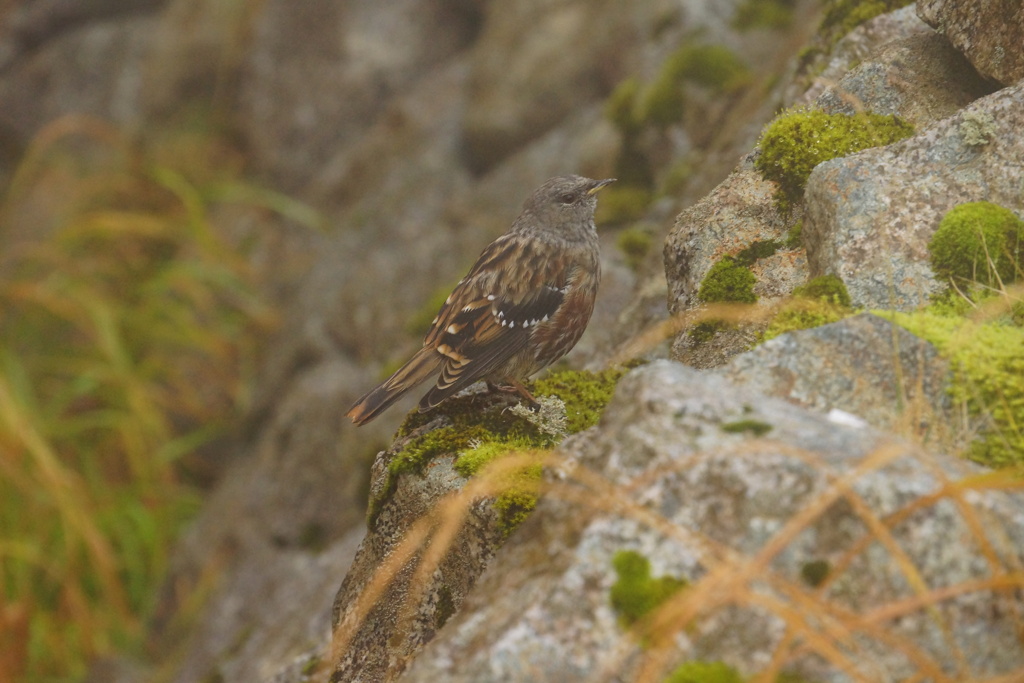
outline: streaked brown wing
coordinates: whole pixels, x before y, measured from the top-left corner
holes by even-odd
[[[447,358],[435,387],[421,400],[420,409],[429,408],[494,371],[526,347],[533,327],[551,317],[564,301],[565,269],[563,264],[512,236],[504,236],[490,245],[442,308],[425,341]]]

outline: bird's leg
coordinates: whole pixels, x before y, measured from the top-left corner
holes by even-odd
[[[492,392],[497,392],[509,394],[516,394],[532,407],[537,408],[539,404],[526,387],[519,381],[511,377],[505,378],[510,384],[506,386],[498,385],[488,380],[486,382],[488,389]]]

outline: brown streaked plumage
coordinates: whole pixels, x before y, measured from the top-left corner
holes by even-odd
[[[561,358],[578,342],[590,319],[600,279],[599,245],[594,223],[596,192],[615,179],[594,180],[577,176],[561,176],[548,180],[528,198],[509,231],[488,246],[445,302],[426,335],[422,349],[388,379],[355,402],[347,414],[358,425],[372,420],[407,392],[439,372],[435,385],[420,399],[419,410],[425,412],[476,381],[511,384],[519,394],[533,401],[519,382]]]

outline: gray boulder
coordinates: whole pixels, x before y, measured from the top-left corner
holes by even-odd
[[[890,322],[873,314],[861,314],[835,323],[778,336],[733,359],[715,372],[736,384],[762,394],[784,398],[794,404],[825,414],[837,410],[849,414],[854,421],[861,420],[878,429],[907,436],[937,446],[950,443],[953,435],[965,433],[948,394],[950,366],[932,345]]]
[[[883,47],[892,42],[934,33],[926,24],[917,17],[912,5],[898,10],[875,17],[859,25],[840,39],[829,52],[811,61],[806,70],[815,76],[796,78],[787,88],[785,101],[787,106],[812,104],[827,88],[835,86],[847,73],[863,62],[870,61],[879,54]]]
[[[931,30],[894,40],[867,57],[832,86],[827,87],[815,101],[815,106],[829,113],[851,114],[865,110],[888,115],[897,115],[919,128],[952,115],[976,99],[991,92],[991,85],[983,80],[960,53],[954,49],[944,37]]]
[[[951,677],[992,676],[1024,666],[1014,614],[1024,607],[1021,595],[970,589],[970,582],[990,578],[1024,560],[1024,495],[992,490],[953,497],[945,482],[979,471],[965,462],[918,448],[865,427],[852,427],[675,363],[659,360],[624,377],[600,425],[564,446],[565,464],[553,481],[554,488],[523,527],[498,552],[458,612],[412,662],[400,681],[585,681],[613,673],[628,681],[643,667],[657,681],[670,667],[685,659],[723,660],[747,676],[765,669],[777,653],[786,669],[818,681],[890,680],[943,671]],[[639,638],[622,627],[610,603],[613,555],[620,550],[638,551],[651,561],[653,576],[670,575],[690,580],[676,605],[696,619],[671,625],[675,634],[660,641],[665,648],[645,649]],[[825,567],[826,579],[815,590],[803,583],[809,566]],[[823,639],[786,638],[787,626],[814,631]],[[850,630],[848,639],[830,628],[835,618]],[[822,657],[813,653],[825,642],[837,650]],[[758,600],[743,599],[747,587]]]
[[[1020,180],[1024,173],[1024,142],[1018,133],[1024,125],[1024,86],[1017,85],[979,99],[955,115],[927,127],[917,135],[884,148],[873,148],[850,156],[823,162],[814,169],[807,184],[803,235],[811,275],[834,274],[844,281],[856,306],[910,310],[925,302],[943,285],[935,279],[928,261],[927,243],[947,211],[960,203],[986,200],[1001,204],[1024,215],[1024,201]]]
[[[1024,5],[1013,0],[918,0],[916,6],[919,17],[945,36],[955,47],[960,50],[981,74],[1005,85],[1013,84],[1024,78],[1024,50],[1020,49],[1024,41]]]

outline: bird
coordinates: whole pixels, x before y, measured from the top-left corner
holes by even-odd
[[[533,406],[537,403],[521,382],[561,358],[577,344],[591,318],[601,275],[598,236],[595,228],[596,193],[616,179],[595,180],[573,174],[549,178],[527,198],[508,231],[488,245],[445,301],[426,334],[422,348],[388,379],[359,398],[346,413],[357,426],[371,421],[409,391],[436,375],[435,383],[421,398],[417,410],[425,413],[472,384],[484,379],[490,389],[514,393]]]

